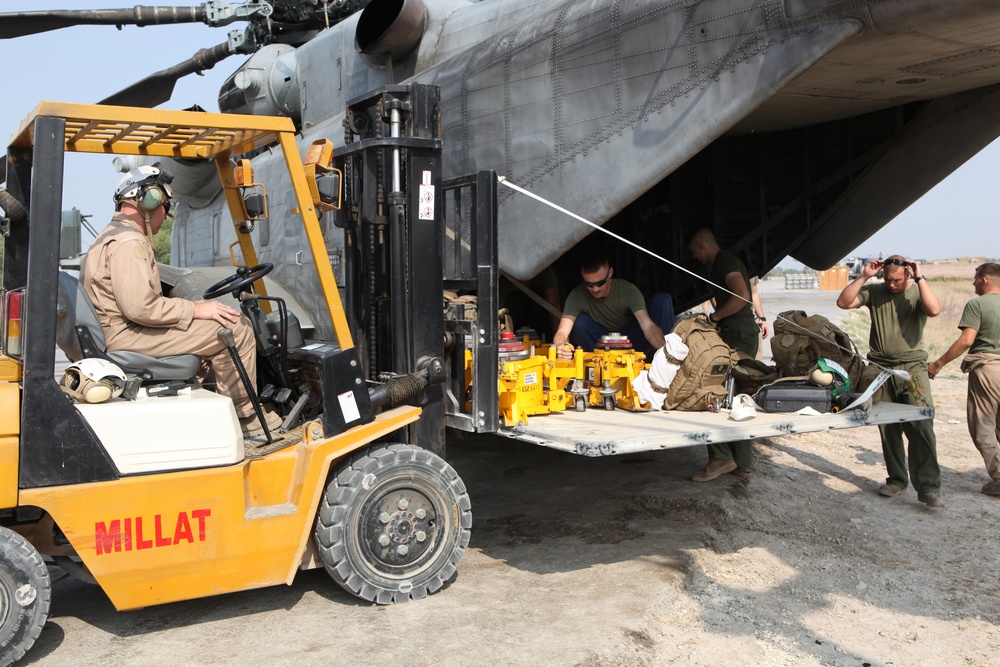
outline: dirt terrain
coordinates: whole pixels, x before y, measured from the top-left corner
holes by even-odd
[[[118,614],[97,588],[67,578],[55,583],[52,616],[27,665],[317,665],[322,664],[557,665],[1000,665],[1000,585],[996,577],[1000,500],[977,493],[986,477],[964,425],[964,378],[946,377],[935,381],[938,441],[947,509],[931,510],[918,503],[912,490],[904,498],[884,499],[874,493],[885,475],[875,427],[760,441],[756,472],[748,482],[729,476],[704,485],[687,481],[706,455],[698,448],[624,457],[588,459],[498,439],[452,444],[452,460],[471,489],[475,522],[471,546],[452,586],[427,600],[391,607],[362,605],[335,586],[322,571],[302,572],[293,585]]]
[[[470,488],[474,517],[472,541],[455,582],[427,600],[390,607],[364,605],[342,591],[321,571],[302,572],[292,585],[118,614],[98,588],[65,577],[55,584],[51,619],[25,664],[44,665],[436,665],[579,665],[587,667],[678,665],[1000,666],[1000,581],[997,577],[1000,500],[978,493],[987,478],[965,427],[965,379],[953,363],[933,385],[945,509],[932,510],[917,502],[914,490],[892,500],[875,495],[886,476],[876,427],[759,440],[755,473],[747,482],[730,475],[704,485],[688,481],[707,456],[701,447],[621,457],[583,458],[498,438],[450,441],[449,457]],[[784,296],[770,291],[764,301],[779,310]]]

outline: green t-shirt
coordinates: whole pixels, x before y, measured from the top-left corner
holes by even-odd
[[[736,255],[727,250],[719,250],[711,269],[712,291],[718,309],[730,299],[734,298],[726,286],[725,277],[731,273],[737,272],[741,275],[745,283],[748,296],[752,295],[751,283],[745,265]],[[726,319],[755,321],[751,300],[745,303],[741,309]]]
[[[927,353],[922,347],[922,335],[928,317],[921,308],[920,292],[918,284],[912,284],[901,294],[891,294],[883,282],[862,287],[858,297],[860,305],[868,307],[871,315],[870,346],[870,358],[877,361],[892,362],[926,361]]]
[[[960,329],[971,328],[976,329],[978,333],[968,353],[987,353],[1000,354],[1000,293],[989,293],[974,298],[966,304],[959,325]]]
[[[644,299],[637,286],[624,280],[612,277],[610,295],[604,299],[595,299],[584,284],[577,285],[569,294],[562,315],[575,318],[581,313],[586,313],[609,331],[616,331],[629,322],[635,312],[647,310]]]

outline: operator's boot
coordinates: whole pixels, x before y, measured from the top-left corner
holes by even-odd
[[[254,438],[264,435],[264,430],[256,415],[239,418],[241,429],[245,438]],[[272,432],[280,426],[282,422],[281,416],[277,413],[269,408],[264,408],[263,411],[268,430]]]

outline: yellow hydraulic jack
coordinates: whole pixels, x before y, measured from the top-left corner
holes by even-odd
[[[571,360],[556,359],[556,347],[528,337],[518,341],[513,335],[503,332],[500,341],[500,373],[498,379],[499,405],[500,413],[506,426],[526,424],[528,416],[561,411],[574,404],[578,410],[585,410],[588,391],[584,385],[584,353],[578,349]],[[467,364],[471,367],[471,355],[467,355]],[[471,371],[467,366],[467,376],[471,378]]]
[[[645,354],[632,349],[629,339],[616,333],[601,338],[598,350],[585,356],[586,375],[589,386],[589,404],[595,406],[602,406],[608,410],[613,410],[617,407],[633,411],[647,411],[649,406],[644,407],[632,386],[632,381],[645,367]]]
[[[528,415],[547,414],[551,411],[546,399],[545,382],[548,372],[548,360],[541,356],[531,356],[521,340],[518,340],[512,332],[500,332],[499,353],[500,370],[498,378],[499,406],[500,414],[507,427],[526,424]]]
[[[549,390],[547,398],[551,411],[565,410],[572,405],[579,411],[585,411],[588,390],[584,386],[584,352],[579,349],[575,350],[573,358],[569,360],[557,359],[555,346],[548,345],[543,347],[543,352],[547,355],[549,368],[548,383]],[[581,388],[574,393],[576,387]]]

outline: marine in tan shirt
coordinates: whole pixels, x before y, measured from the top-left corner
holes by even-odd
[[[232,329],[239,354],[250,378],[256,383],[256,353],[254,336],[248,321],[234,308],[217,301],[194,301],[164,297],[152,244],[152,236],[158,232],[168,214],[170,205],[169,174],[165,179],[159,166],[143,166],[129,172],[118,186],[115,196],[117,213],[91,246],[82,270],[82,283],[98,314],[109,350],[128,350],[159,357],[181,354],[198,354],[204,359],[198,378],[204,380],[214,374],[218,393],[231,398],[245,434],[256,435],[262,431],[251,402],[230,356],[216,333],[225,326]],[[280,424],[280,417],[270,412],[267,419],[269,426]]]

